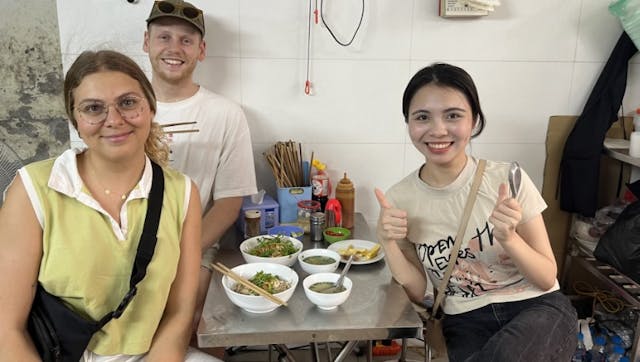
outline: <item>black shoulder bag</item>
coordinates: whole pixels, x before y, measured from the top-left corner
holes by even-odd
[[[113,318],[119,318],[137,292],[136,284],[144,278],[147,267],[153,256],[157,239],[157,230],[162,207],[162,202],[164,190],[164,175],[161,167],[152,162],[153,176],[143,231],[141,237],[133,267],[130,282],[130,289],[115,310],[108,313],[97,322],[83,318],[67,307],[61,299],[49,293],[38,283],[28,321],[28,331],[35,346],[43,362],[77,362],[81,357],[94,333],[98,331]]]

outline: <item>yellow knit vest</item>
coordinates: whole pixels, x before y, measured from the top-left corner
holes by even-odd
[[[148,199],[132,199],[127,202],[128,228],[127,239],[121,242],[117,239],[106,216],[72,198],[53,190],[47,186],[54,160],[50,159],[25,166],[37,192],[43,215],[43,252],[38,279],[47,291],[60,297],[77,312],[94,320],[98,320],[117,307],[129,289],[132,268],[143,227]],[[164,168],[165,188],[157,243],[153,258],[148,267],[145,278],[137,285],[138,292],[120,318],[112,320],[93,336],[87,349],[101,355],[140,354],[148,351],[164,310],[171,286],[176,274],[180,251],[180,240],[185,212],[185,176],[175,171]]]

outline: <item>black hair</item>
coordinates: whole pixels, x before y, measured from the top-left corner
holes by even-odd
[[[471,107],[472,114],[474,121],[476,121],[472,138],[480,135],[485,126],[485,118],[481,108],[477,90],[472,78],[466,71],[461,68],[445,63],[435,63],[418,71],[411,79],[405,89],[402,101],[402,110],[406,124],[408,121],[408,114],[410,104],[417,91],[423,87],[431,84],[443,87],[448,87],[460,91],[466,98]]]

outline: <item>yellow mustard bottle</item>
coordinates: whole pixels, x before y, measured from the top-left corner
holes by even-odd
[[[339,182],[336,188],[335,193],[335,198],[340,202],[342,210],[342,226],[349,229],[353,228],[354,224],[355,200],[355,190],[354,185],[351,180],[347,176],[346,171],[343,178]]]

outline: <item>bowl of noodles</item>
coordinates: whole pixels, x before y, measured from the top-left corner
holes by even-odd
[[[294,265],[297,260],[299,253],[303,250],[303,245],[301,241],[293,237],[281,235],[263,235],[247,239],[240,244],[240,250],[244,258],[247,263],[272,263],[285,265],[290,267]]]
[[[271,263],[251,263],[237,266],[231,269],[234,272],[278,298],[285,302],[289,300],[294,292],[299,280],[298,274],[292,269],[283,265]],[[233,304],[248,312],[261,314],[271,312],[280,306],[280,305],[256,293],[245,287],[228,276],[224,275],[222,279],[223,288],[227,296]]]

